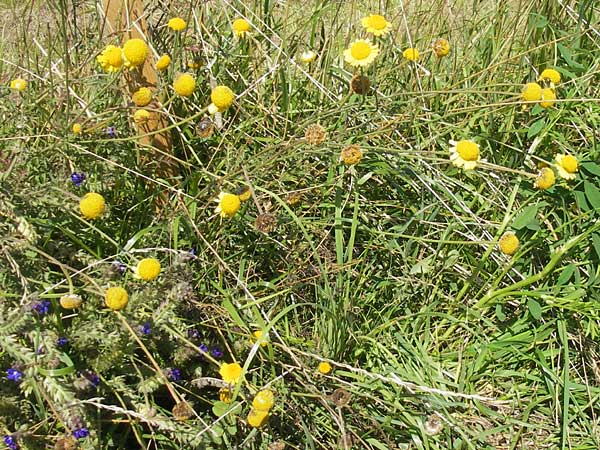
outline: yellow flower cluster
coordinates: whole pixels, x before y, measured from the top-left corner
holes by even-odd
[[[19,91],[23,91],[27,89],[28,85],[27,81],[21,78],[17,78],[12,80],[10,84],[10,88]]]
[[[153,95],[151,90],[147,87],[142,87],[132,94],[132,101],[136,106],[141,107],[147,106],[152,100]]]
[[[561,80],[560,73],[554,69],[549,68],[542,71],[538,80],[546,86],[544,87],[536,82],[530,82],[525,84],[522,89],[521,96],[522,100],[529,103],[539,103],[540,106],[544,108],[551,108],[555,103],[557,98],[555,89]]]
[[[253,400],[251,409],[247,417],[247,422],[251,427],[258,428],[265,424],[267,422],[271,408],[274,406],[274,393],[268,389],[263,389],[256,394]]]
[[[139,262],[134,271],[134,277],[146,281],[152,281],[156,279],[159,275],[161,270],[161,264],[157,259],[153,258],[144,258]]]
[[[105,303],[108,308],[114,311],[118,311],[123,309],[127,306],[129,298],[127,291],[121,287],[111,287],[106,290],[105,295]]]
[[[105,72],[111,73],[112,72],[117,72],[122,67],[123,63],[123,53],[121,48],[113,45],[107,45],[103,50],[96,58],[97,61]]]
[[[84,195],[81,199],[79,205],[81,214],[84,218],[89,220],[98,218],[102,215],[105,209],[105,201],[102,195],[97,193],[91,192]]]
[[[506,255],[511,256],[515,254],[519,246],[519,240],[516,235],[512,232],[505,232],[501,237],[498,244],[500,251]]]

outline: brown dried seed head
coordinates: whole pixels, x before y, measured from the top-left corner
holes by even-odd
[[[322,143],[326,140],[327,134],[325,129],[321,125],[317,124],[313,124],[308,126],[305,132],[305,138],[308,143],[312,145],[318,145]]]
[[[179,421],[183,421],[187,420],[193,416],[193,410],[187,401],[183,401],[178,403],[173,407],[172,412],[175,419]]]
[[[255,228],[259,231],[266,233],[272,232],[276,228],[277,224],[277,220],[275,216],[271,214],[267,213],[263,213],[258,216],[255,221]]]
[[[351,398],[351,394],[346,390],[342,388],[337,388],[332,394],[330,398],[330,399],[336,406],[341,407],[345,406],[349,403]]]
[[[360,162],[363,156],[363,154],[359,146],[354,144],[347,147],[342,150],[340,157],[341,161],[348,165],[354,165]]]
[[[352,91],[360,95],[366,95],[369,93],[371,85],[369,78],[363,75],[355,75],[350,82],[350,86]]]

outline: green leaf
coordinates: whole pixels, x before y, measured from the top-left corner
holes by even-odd
[[[585,171],[597,176],[600,176],[600,165],[597,164],[593,162],[584,162],[581,164],[581,168]]]
[[[575,61],[574,57],[570,49],[563,44],[559,43],[557,46],[561,55],[569,67],[580,70],[584,70],[585,68],[583,65]]]
[[[577,190],[573,192],[578,206],[583,212],[586,212],[593,208],[591,208],[586,200],[586,197],[584,192]]]
[[[529,19],[529,23],[531,27],[536,28],[544,28],[549,24],[548,19],[544,16],[540,14],[535,13],[531,13]]]
[[[534,299],[530,298],[527,303],[528,310],[532,317],[536,320],[540,320],[542,316],[542,308],[538,302]]]
[[[215,416],[220,417],[224,416],[226,414],[232,409],[238,406],[238,403],[225,403],[221,401],[216,401],[213,406],[212,411]]]
[[[600,258],[600,235],[597,233],[593,233],[592,236],[592,244],[596,253],[597,257]]]
[[[361,185],[365,183],[367,181],[373,176],[373,172],[371,171],[364,175],[357,181],[357,185]]]
[[[515,217],[511,227],[516,230],[520,230],[526,227],[533,222],[536,221],[536,217],[538,212],[539,205],[531,205],[523,209],[521,213]]]
[[[557,281],[557,286],[563,285],[570,280],[572,276],[576,269],[576,267],[574,264],[570,264],[564,268],[561,273]]]
[[[593,184],[589,182],[585,181],[584,184],[584,190],[587,200],[592,207],[592,208],[596,210],[600,209],[600,190]]]
[[[539,119],[532,124],[530,126],[527,133],[527,138],[531,138],[538,135],[544,128],[546,123],[546,121],[545,117],[541,117],[543,118]]]
[[[504,322],[507,318],[507,317],[503,311],[502,305],[499,303],[496,305],[495,312],[497,318],[500,322]]]

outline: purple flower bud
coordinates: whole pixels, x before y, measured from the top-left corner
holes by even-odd
[[[50,309],[51,303],[49,300],[43,300],[33,306],[33,310],[37,313],[41,315],[47,314],[48,313]]]
[[[81,184],[85,181],[86,175],[82,172],[73,172],[70,177],[73,184],[77,187],[81,186]]]
[[[88,437],[90,434],[87,428],[83,427],[79,428],[78,428],[72,432],[73,436],[77,439],[82,439]]]
[[[112,126],[110,126],[106,128],[106,134],[111,138],[116,138],[117,136],[117,132],[116,127]]]
[[[23,373],[19,370],[15,368],[8,368],[6,378],[13,381],[17,383],[20,382],[21,378],[23,377]]]
[[[211,354],[214,358],[219,359],[223,356],[223,352],[218,346],[214,346],[211,350]]]
[[[145,322],[140,328],[141,333],[144,335],[148,335],[151,333],[151,329],[150,322]]]
[[[180,369],[176,368],[168,368],[166,372],[168,378],[172,381],[179,381],[181,378],[181,373]]]
[[[68,344],[68,339],[65,337],[59,337],[56,342],[56,345],[60,347],[64,346]]]

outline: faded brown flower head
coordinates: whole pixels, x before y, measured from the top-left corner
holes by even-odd
[[[424,425],[424,429],[427,434],[432,436],[440,433],[443,428],[443,424],[439,417],[433,414],[428,417],[428,418]]]
[[[54,450],[75,450],[78,446],[78,442],[74,437],[65,435],[57,440],[54,447]]]
[[[295,205],[299,204],[302,198],[302,193],[300,192],[290,192],[286,197],[286,203],[291,206],[295,206]]]
[[[354,440],[352,435],[348,434],[343,434],[339,439],[338,444],[338,448],[344,449],[348,449],[352,448],[354,444]]]
[[[206,138],[210,137],[213,133],[214,129],[214,124],[209,117],[205,117],[197,124],[196,128],[196,132],[198,136],[202,138]]]
[[[354,165],[360,162],[363,156],[363,154],[359,146],[354,144],[343,149],[340,156],[340,160],[344,162],[345,164],[350,165]]]
[[[321,125],[317,124],[313,124],[308,126],[305,132],[305,138],[308,143],[315,146],[321,144],[326,140],[327,134],[325,129]]]
[[[259,231],[266,233],[270,233],[276,228],[277,224],[277,220],[275,216],[271,214],[267,213],[263,213],[258,216],[255,221],[255,228]]]
[[[366,95],[369,93],[371,85],[369,78],[363,75],[356,75],[351,79],[350,84],[351,90],[355,93],[361,95]]]
[[[351,398],[351,394],[346,390],[342,388],[339,388],[334,391],[330,397],[330,399],[336,406],[341,407],[345,406],[349,404]]]
[[[185,401],[183,401],[178,403],[173,407],[172,412],[175,419],[179,421],[184,421],[190,419],[194,413],[192,407]]]
[[[283,450],[286,448],[286,444],[282,441],[277,441],[268,445],[268,450]]]

